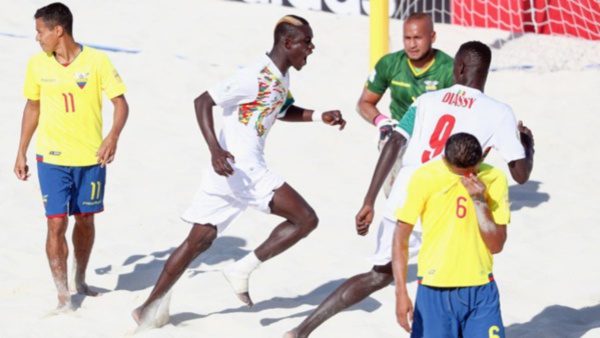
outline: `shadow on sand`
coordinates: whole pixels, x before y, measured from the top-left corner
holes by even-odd
[[[522,338],[537,338],[541,337],[548,338],[577,338],[581,337],[587,332],[596,328],[600,328],[600,305],[578,309],[574,309],[569,307],[558,305],[553,305],[545,309],[530,321],[522,324],[514,324],[507,327],[506,332],[507,337]]]
[[[348,279],[338,279],[319,286],[306,294],[293,297],[277,297],[267,300],[255,303],[253,307],[242,306],[202,315],[187,312],[175,314],[171,316],[171,323],[176,326],[187,321],[192,320],[205,318],[213,315],[243,312],[258,312],[271,309],[291,309],[306,305],[318,306],[322,301]],[[370,313],[381,307],[381,303],[371,297],[367,297],[366,299],[343,311],[362,311]],[[260,322],[262,326],[268,326],[281,320],[293,318],[300,318],[308,316],[314,309],[311,309],[286,316],[278,318],[263,318]],[[416,264],[410,264],[408,267],[408,282],[413,282],[417,280],[416,276],[417,268]]]
[[[538,181],[529,181],[522,185],[514,185],[509,187],[509,194],[511,209],[512,212],[519,210],[523,208],[534,208],[550,200],[550,195],[547,193],[539,191],[540,187],[542,183]]]
[[[154,252],[148,255],[133,255],[127,258],[121,266],[126,268],[134,264],[133,271],[118,275],[118,281],[115,290],[139,291],[153,286],[161,272],[165,262],[175,249],[174,247],[166,250]],[[205,271],[197,269],[203,263],[209,265],[217,264],[231,259],[238,260],[250,251],[241,248],[246,245],[246,241],[237,237],[224,236],[216,238],[209,250],[201,255],[188,266],[189,277],[192,277]],[[113,273],[113,266],[107,266],[94,270],[98,275]]]

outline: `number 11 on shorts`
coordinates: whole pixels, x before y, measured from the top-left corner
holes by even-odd
[[[90,199],[92,200],[101,198],[100,197],[101,187],[101,182],[99,181],[95,182],[91,182],[92,189],[91,191],[91,195]]]

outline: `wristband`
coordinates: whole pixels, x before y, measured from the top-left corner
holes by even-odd
[[[380,122],[385,119],[389,119],[388,117],[382,114],[378,114],[374,119],[373,122],[375,126],[378,126],[379,122]]]
[[[323,113],[322,111],[314,110],[311,117],[312,121],[314,122],[318,121],[322,121],[322,117]]]

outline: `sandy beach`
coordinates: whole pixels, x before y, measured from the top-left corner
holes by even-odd
[[[217,239],[210,250],[195,260],[173,289],[170,325],[135,335],[141,337],[279,337],[295,326],[345,279],[370,269],[376,229],[363,238],[354,231],[354,217],[360,208],[377,160],[377,130],[356,113],[355,106],[369,71],[369,18],[221,0],[66,1],[74,15],[74,36],[77,42],[121,51],[106,51],[127,85],[130,117],[121,137],[115,162],[109,166],[104,211],[96,217],[96,240],[87,275],[88,283],[105,293],[97,298],[74,295],[75,312],[51,316],[57,298],[45,253],[46,223],[37,175],[33,141],[27,154],[33,175],[28,182],[18,181],[13,172],[25,99],[22,94],[27,60],[41,49],[35,41],[34,12],[47,1],[2,1],[0,19],[0,215],[0,337],[121,337],[131,335],[137,326],[129,314],[147,298],[166,259],[187,235],[190,226],[179,218],[196,192],[204,170],[210,169],[210,156],[195,119],[192,100],[218,81],[251,63],[272,46],[272,29],[279,18],[288,13],[305,17],[312,26],[316,48],[302,72],[291,71],[291,88],[298,106],[323,110],[340,109],[349,123],[343,132],[319,123],[292,124],[278,121],[267,139],[266,156],[269,167],[287,180],[313,206],[320,218],[319,228],[289,251],[265,263],[252,275],[250,287],[255,306],[249,310],[239,301],[221,275],[220,269],[257,247],[281,219],[250,210]],[[596,153],[600,98],[600,43],[552,36],[507,38],[510,33],[438,24],[436,47],[453,56],[461,43],[474,39],[490,44],[505,39],[502,49],[493,49],[494,70],[489,77],[485,93],[511,105],[517,117],[533,130],[536,145],[535,164],[530,181],[521,186],[510,180],[512,218],[504,251],[495,257],[494,274],[500,290],[502,311],[508,337],[551,338],[600,337],[600,228],[594,213],[600,200],[599,157]],[[395,322],[393,285],[327,321],[310,337],[409,337]],[[402,21],[390,21],[390,50],[402,49]],[[508,173],[507,165],[493,151],[487,161]],[[105,133],[112,122],[112,105],[105,99]],[[409,266],[411,295],[414,301],[416,261]],[[383,193],[377,202],[378,222],[384,202]],[[390,98],[386,95],[379,108],[386,109]],[[217,128],[220,110],[215,110]],[[534,65],[523,70],[518,65]]]

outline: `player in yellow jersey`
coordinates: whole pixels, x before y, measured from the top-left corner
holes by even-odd
[[[30,177],[26,154],[31,139],[37,128],[36,155],[41,192],[46,212],[48,230],[46,244],[46,250],[51,270],[58,292],[58,309],[70,309],[70,294],[67,281],[67,264],[68,248],[65,236],[70,214],[75,216],[73,235],[74,258],[72,291],[91,296],[98,295],[85,283],[85,274],[95,237],[94,214],[102,211],[105,186],[106,164],[113,162],[119,137],[128,116],[128,105],[124,96],[126,89],[118,73],[105,54],[92,48],[76,43],[72,34],[73,17],[68,7],[60,3],[53,3],[37,10],[34,16],[37,34],[36,38],[43,51],[30,59],[27,70],[24,93],[27,100],[23,117],[20,142],[14,172],[20,180],[26,181]],[[114,104],[114,123],[106,138],[102,139],[102,91]]]
[[[443,159],[426,164],[415,171],[410,180],[406,203],[394,213],[398,221],[394,235],[392,267],[396,286],[396,312],[398,323],[413,337],[504,337],[504,329],[501,316],[498,290],[492,274],[493,254],[501,252],[507,237],[506,226],[510,220],[507,178],[501,171],[486,164],[481,164],[483,157],[482,148],[475,136],[465,133],[458,133],[448,138]],[[420,217],[423,231],[423,244],[418,260],[418,275],[419,285],[414,309],[406,288],[409,239],[413,227]]]

